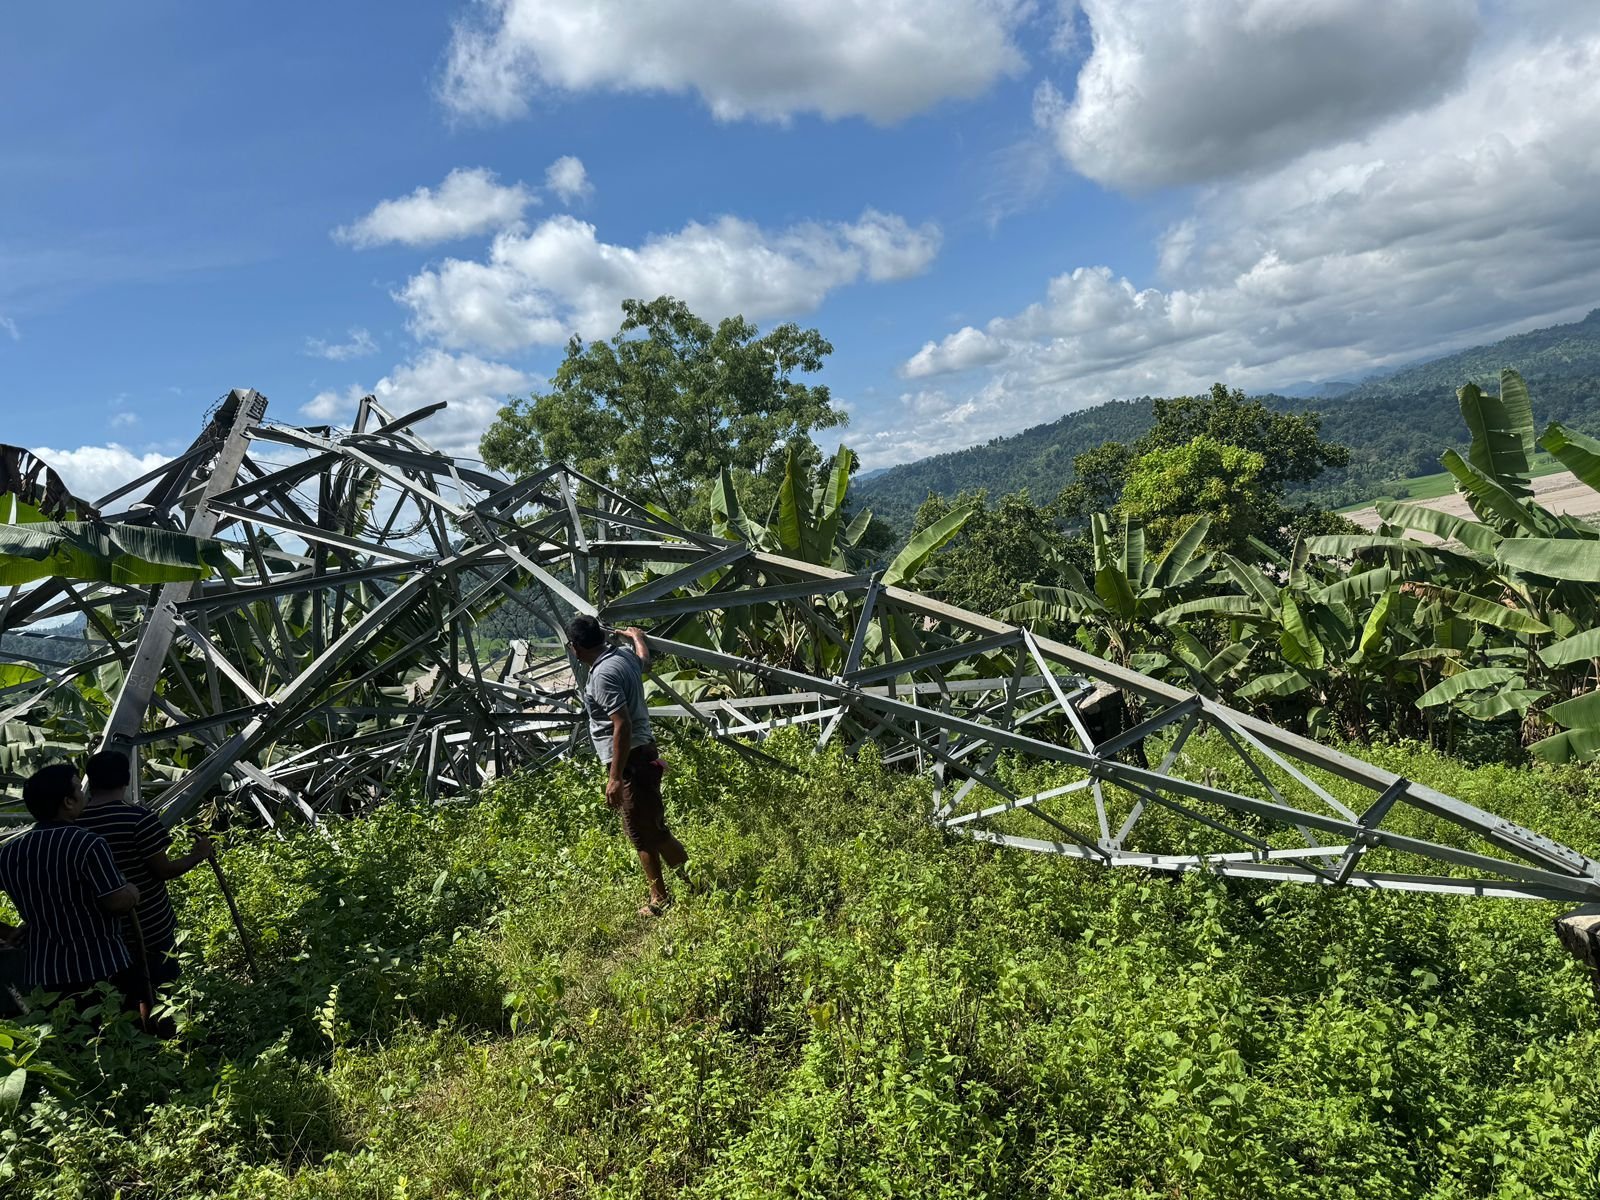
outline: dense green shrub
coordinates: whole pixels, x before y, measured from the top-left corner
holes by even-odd
[[[0,1193],[49,1197],[643,1196],[1592,1197],[1600,1190],[1600,1039],[1586,982],[1549,932],[1556,906],[1155,876],[979,847],[928,827],[926,782],[793,744],[793,776],[693,743],[675,748],[667,798],[702,881],[663,922],[637,920],[638,870],[589,774],[573,766],[492,786],[478,804],[434,808],[398,801],[361,821],[234,843],[225,858],[267,977],[250,984],[222,901],[204,874],[190,875],[182,905],[189,976],[178,998],[179,1040],[156,1044],[118,1020],[100,1031],[35,1015],[0,1029],[0,1083],[19,1063],[26,1074],[0,1143]],[[1591,850],[1600,845],[1596,778],[1578,769],[1469,768],[1411,747],[1375,747],[1369,757]],[[1196,768],[1229,769],[1218,749],[1195,740]]]

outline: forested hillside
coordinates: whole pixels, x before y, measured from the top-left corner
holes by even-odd
[[[1365,383],[1343,396],[1315,401],[1275,400],[1275,406],[1293,408],[1316,407],[1323,415],[1323,434],[1330,440],[1352,448],[1351,464],[1343,472],[1332,473],[1300,494],[1335,507],[1370,499],[1386,481],[1438,471],[1440,447],[1462,444],[1468,436],[1456,403],[1456,389],[1469,381],[1493,389],[1502,367],[1518,370],[1539,402],[1539,417],[1585,433],[1600,433],[1600,312],[1598,308],[1580,322],[1537,330],[1412,366],[1384,378]]]
[[[1113,402],[1066,414],[1052,422],[981,445],[897,466],[855,485],[854,507],[869,509],[892,524],[902,536],[910,531],[916,510],[930,493],[954,497],[960,490],[984,488],[996,496],[1026,488],[1034,500],[1048,503],[1072,476],[1072,457],[1110,441],[1129,442],[1139,437],[1153,422],[1153,404],[1149,397]]]
[[[1386,481],[1437,471],[1440,448],[1463,443],[1467,437],[1456,402],[1456,389],[1468,381],[1491,387],[1503,368],[1518,369],[1539,401],[1541,418],[1582,432],[1600,433],[1600,312],[1598,308],[1580,322],[1537,330],[1421,363],[1360,385],[1342,395],[1305,399],[1264,396],[1269,405],[1287,411],[1320,410],[1326,439],[1352,448],[1350,465],[1290,494],[1336,507],[1372,498]],[[931,492],[953,497],[961,489],[987,488],[993,496],[1026,488],[1036,501],[1050,501],[1072,477],[1072,457],[1109,441],[1132,442],[1149,428],[1154,417],[1150,398],[1113,402],[1065,415],[1054,421],[983,445],[895,467],[857,485],[856,505],[869,507],[906,533],[916,508]]]

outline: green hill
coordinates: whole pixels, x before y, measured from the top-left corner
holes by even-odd
[[[1395,480],[1437,471],[1440,447],[1467,441],[1454,391],[1469,380],[1494,388],[1501,367],[1517,368],[1531,387],[1539,422],[1555,420],[1584,432],[1600,433],[1600,308],[1579,322],[1545,328],[1409,366],[1336,395],[1308,399],[1270,395],[1262,398],[1282,410],[1322,412],[1326,437],[1352,448],[1352,464],[1304,489],[1299,495],[1335,507],[1367,500]],[[1136,439],[1152,422],[1152,401],[1143,398],[1117,401],[1064,415],[1055,421],[975,447],[893,467],[857,484],[856,504],[873,509],[905,532],[918,505],[931,491],[949,496],[964,488],[984,487],[996,495],[1026,487],[1036,499],[1050,499],[1071,479],[1071,458],[1108,440]]]

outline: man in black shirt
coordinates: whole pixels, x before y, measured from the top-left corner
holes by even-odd
[[[120,919],[137,905],[139,890],[119,874],[108,842],[75,824],[85,801],[73,766],[57,763],[38,772],[24,783],[23,799],[35,822],[32,827],[0,844],[0,884],[20,914],[24,923],[28,984],[82,1002],[101,981],[110,981],[129,998],[136,992],[131,957],[120,927]]]
[[[204,835],[197,837],[190,852],[175,859],[168,856],[172,836],[152,811],[125,801],[132,770],[126,753],[104,750],[92,756],[85,765],[90,796],[77,824],[107,839],[121,874],[139,889],[140,899],[136,910],[145,951],[147,976],[153,989],[161,987],[179,978],[179,966],[175,951],[176,924],[165,880],[180,876],[214,855],[213,845]]]

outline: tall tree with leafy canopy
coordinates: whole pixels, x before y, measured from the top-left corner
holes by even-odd
[[[553,462],[565,462],[624,493],[649,499],[688,522],[703,523],[706,493],[725,465],[761,511],[777,494],[791,453],[808,472],[821,460],[810,433],[846,422],[845,413],[833,405],[827,386],[803,383],[796,377],[818,371],[833,347],[818,331],[784,323],[763,334],[743,317],[729,317],[713,327],[671,296],[625,301],[620,331],[609,340],[585,343],[574,336],[547,392],[505,405],[480,442],[485,463],[518,475],[533,472]]]
[[[1092,513],[1116,509],[1146,523],[1159,543],[1170,539],[1184,522],[1202,514],[1212,517],[1214,546],[1244,555],[1248,538],[1255,535],[1285,554],[1298,537],[1355,531],[1346,521],[1311,506],[1289,507],[1281,500],[1287,487],[1307,482],[1349,461],[1349,449],[1322,440],[1320,414],[1280,412],[1218,382],[1206,394],[1154,400],[1155,425],[1131,446],[1112,441],[1074,458],[1075,481],[1063,490],[1057,504],[1068,527],[1086,528]]]

